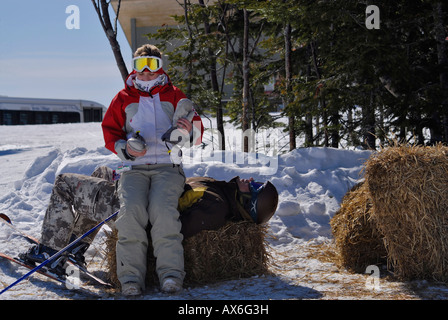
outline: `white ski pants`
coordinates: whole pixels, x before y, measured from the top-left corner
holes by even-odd
[[[181,223],[179,219],[178,200],[184,189],[185,175],[181,166],[169,164],[161,164],[157,165],[143,165],[133,166],[131,170],[122,174],[118,189],[118,193],[120,201],[120,211],[116,221],[116,225],[118,232],[118,239],[116,247],[117,263],[117,275],[121,284],[131,281],[139,283],[141,287],[145,289],[145,277],[146,273],[148,240],[145,228],[151,222],[151,237],[156,259],[156,271],[161,282],[167,277],[175,277],[182,283],[185,275],[181,228]]]

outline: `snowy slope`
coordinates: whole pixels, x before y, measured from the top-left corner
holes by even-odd
[[[270,151],[270,161],[248,165],[237,161],[219,161],[219,153],[214,152],[209,131],[204,138],[208,145],[203,149],[197,148],[191,156],[187,153],[184,168],[188,177],[205,175],[226,181],[237,175],[247,178],[251,176],[258,180],[269,180],[277,187],[280,197],[279,208],[269,224],[273,236],[269,241],[269,249],[274,261],[272,268],[274,275],[229,281],[208,286],[185,289],[182,294],[171,298],[162,294],[155,288],[150,288],[141,299],[308,299],[411,298],[415,298],[414,294],[405,290],[401,283],[384,283],[381,290],[372,290],[366,283],[366,276],[349,274],[337,269],[332,262],[325,258],[325,252],[332,252],[329,220],[338,209],[343,196],[360,178],[363,163],[370,155],[370,151],[323,148],[304,148],[278,155]],[[26,126],[0,126],[0,156],[2,175],[0,186],[0,211],[9,215],[17,226],[35,237],[39,237],[41,225],[54,181],[57,173],[72,172],[89,175],[97,166],[104,165],[114,167],[119,164],[118,158],[103,147],[102,131],[99,123]],[[86,299],[90,298],[77,292],[61,288],[59,284],[37,277],[31,277],[3,294],[0,299]],[[1,251],[13,255],[26,250],[28,245],[13,232],[0,224],[0,235]],[[26,272],[0,259],[0,287],[5,287]],[[100,233],[88,253],[95,256],[89,268],[100,273],[102,269],[101,248],[104,234]],[[226,136],[238,135],[231,125],[226,126]],[[103,299],[118,299],[113,295],[104,295]],[[234,151],[239,146],[230,144]],[[280,140],[277,145],[285,145]]]

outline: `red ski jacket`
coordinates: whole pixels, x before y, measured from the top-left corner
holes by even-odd
[[[133,71],[126,80],[124,88],[113,99],[104,117],[102,124],[103,134],[106,148],[116,154],[127,165],[171,163],[169,147],[160,137],[173,125],[173,120],[176,116],[176,110],[181,110],[183,105],[192,104],[182,91],[173,85],[166,73],[159,77],[159,82],[148,93],[135,88],[134,81],[137,72]],[[147,145],[146,155],[133,160],[129,159],[125,151],[127,140],[139,130]],[[201,119],[196,113],[193,119],[193,145],[201,144],[204,128]]]

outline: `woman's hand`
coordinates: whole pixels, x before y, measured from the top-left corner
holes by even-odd
[[[192,130],[193,125],[192,124],[188,119],[184,118],[180,118],[177,122],[176,127],[181,130],[186,130],[188,133],[189,134]]]
[[[127,143],[126,148],[126,152],[127,152],[129,156],[137,158],[145,155],[147,150],[145,149],[144,149],[141,151],[137,151],[130,147],[129,143]]]

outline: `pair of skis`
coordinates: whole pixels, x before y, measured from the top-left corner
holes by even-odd
[[[58,275],[54,274],[49,271],[45,270],[43,268],[36,271],[39,274],[56,281],[62,283],[65,287],[69,288],[73,288],[88,294],[91,295],[98,296],[100,296],[90,291],[74,285],[66,279],[61,277]],[[35,267],[31,266],[23,261],[21,259],[12,257],[3,253],[0,253],[0,257],[4,259],[8,260],[14,263],[31,270]]]
[[[27,241],[32,244],[39,244],[39,241],[35,238],[27,234],[13,225],[10,219],[6,214],[0,213],[0,221],[2,222],[17,232]],[[89,271],[82,265],[80,264],[69,255],[67,263],[75,267],[94,280],[100,284],[106,286],[113,286],[108,283],[97,277]],[[9,260],[23,264],[24,262],[19,259],[8,257],[5,253],[0,253],[0,256]]]
[[[65,285],[69,288],[73,288],[90,294],[94,294],[91,291],[75,286],[66,279],[50,272],[44,268],[47,264],[55,260],[67,251],[71,249],[83,239],[99,228],[117,215],[118,211],[109,217],[101,222],[96,226],[59,251],[36,267],[30,266],[20,259],[11,257],[3,253],[0,253],[0,257],[8,260],[31,270],[30,271],[12,284],[3,289],[0,293],[0,295],[2,294],[32,274],[36,272]],[[0,221],[17,232],[29,242],[31,243],[38,244],[39,242],[37,239],[27,234],[12,224],[10,219],[4,214],[0,214]],[[83,266],[79,264],[73,259],[69,257],[68,262],[72,265],[91,278],[101,284],[108,287],[112,287],[111,285],[91,273]]]

